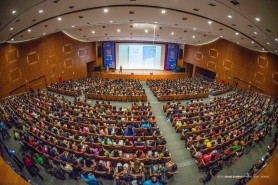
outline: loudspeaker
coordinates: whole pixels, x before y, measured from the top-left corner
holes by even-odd
[[[184,50],[183,49],[179,49],[179,59],[182,59],[183,57],[183,52]]]
[[[98,46],[97,49],[97,54],[98,58],[101,58],[102,57],[101,46]]]
[[[150,73],[150,75],[153,75],[153,73]]]
[[[131,73],[131,75],[134,75],[134,73]]]

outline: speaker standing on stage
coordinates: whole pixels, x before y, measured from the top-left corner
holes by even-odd
[[[122,73],[122,65],[120,65],[120,71],[118,72]]]

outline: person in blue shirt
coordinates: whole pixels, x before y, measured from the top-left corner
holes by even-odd
[[[92,173],[89,173],[86,178],[82,172],[81,174],[81,179],[83,179],[87,184],[88,185],[98,185],[98,183],[96,179]]]
[[[20,160],[19,160],[15,154],[15,151],[14,151],[10,149],[0,140],[0,142],[4,147],[4,148],[8,154],[18,166],[22,172],[24,165],[24,163]]]
[[[137,146],[145,146],[145,142],[143,140],[142,142],[140,138],[138,138],[137,141],[134,141],[134,145]]]
[[[125,129],[125,136],[134,136],[134,127],[130,125]]]
[[[11,137],[9,133],[8,132],[7,128],[0,120],[0,132],[3,138],[4,141],[7,136],[8,138]]]
[[[162,184],[157,181],[157,177],[153,175],[152,177],[151,175],[151,179],[144,182],[143,185],[160,185]]]
[[[141,127],[144,128],[149,128],[150,126],[150,124],[146,121],[147,122],[142,122]]]

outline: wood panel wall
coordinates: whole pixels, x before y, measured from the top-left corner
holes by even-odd
[[[190,63],[197,66],[213,71],[217,73],[216,77],[218,81],[224,80],[231,83],[235,80],[240,81],[240,85],[246,88],[251,88],[257,91],[264,92],[269,95],[277,97],[278,95],[278,56],[271,53],[259,52],[248,49],[235,44],[230,42],[223,39],[220,39],[210,44],[199,46],[193,46],[185,45],[184,54],[184,63]]]
[[[277,173],[278,169],[278,159],[277,148],[275,154],[273,154],[273,156],[270,160],[270,161],[265,168],[264,168],[257,174],[255,178],[251,179],[247,184],[248,185],[277,185],[278,183]]]
[[[0,176],[0,185],[29,185],[29,183],[24,180],[21,176],[14,172],[10,166],[0,157],[0,167],[1,171]]]
[[[49,83],[57,81],[60,76],[64,80],[86,77],[87,73],[86,63],[92,61],[96,61],[96,50],[95,43],[86,43],[74,40],[60,32],[38,39],[32,41],[14,44],[4,44],[0,45],[0,85],[1,89],[0,93],[0,97],[4,97],[13,94],[19,93],[27,90],[30,86],[34,89],[45,87]]]

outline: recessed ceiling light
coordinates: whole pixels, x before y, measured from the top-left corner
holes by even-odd
[[[13,41],[14,41],[14,38],[10,39]]]
[[[259,19],[261,18],[257,17],[254,19],[259,22],[261,20]]]
[[[108,22],[113,23],[113,21],[111,20]]]
[[[12,14],[15,14],[17,11],[16,10],[12,10]]]
[[[108,9],[106,7],[103,11],[105,12],[103,13],[107,13],[108,11]]]
[[[239,35],[239,33],[237,32],[234,34]]]
[[[148,33],[148,30],[146,28],[145,33]]]
[[[92,34],[95,34],[95,31],[93,29]]]
[[[254,41],[250,42],[253,44],[254,44]]]
[[[267,41],[267,45],[270,45],[269,41],[268,43]]]
[[[232,17],[232,15],[228,15],[227,17],[231,19]]]
[[[277,37],[276,39],[275,37],[275,41],[278,41]]]
[[[171,35],[174,35],[174,32],[172,32]]]
[[[117,28],[117,32],[120,32],[122,30],[118,29]]]
[[[197,28],[193,28],[193,30],[197,30]]]
[[[195,36],[195,35],[193,35],[192,37],[194,40]]]
[[[212,24],[212,21],[208,21],[208,24]]]
[[[10,30],[11,31],[15,28],[11,27]]]
[[[159,23],[155,21],[154,23],[156,24]]]
[[[31,32],[31,29],[26,30],[29,32]]]
[[[266,49],[262,48],[263,51]]]
[[[46,35],[46,33],[43,33],[43,35]]]
[[[219,36],[222,38],[224,36]]]
[[[39,10],[38,13],[43,13],[44,11],[43,10]]]
[[[60,17],[58,17],[57,20],[60,21],[63,19]]]
[[[254,32],[254,34],[257,34],[257,32]]]
[[[70,26],[73,28],[76,26],[74,25]]]
[[[161,10],[161,13],[164,14],[166,13],[166,10]]]

